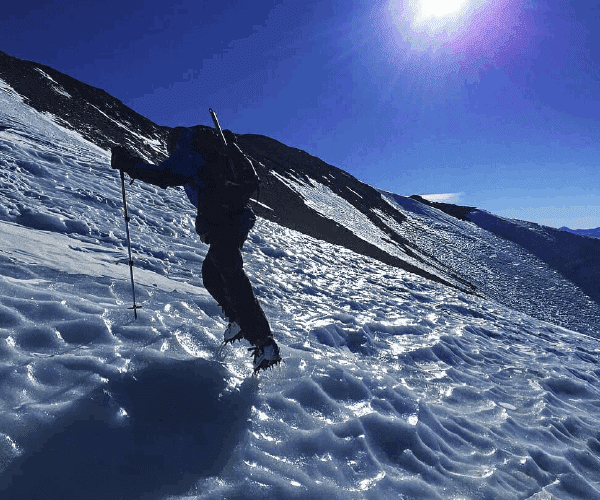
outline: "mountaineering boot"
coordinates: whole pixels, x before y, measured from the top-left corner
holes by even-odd
[[[228,326],[224,333],[224,343],[226,344],[235,342],[237,340],[241,341],[244,337],[243,333],[240,326],[234,321],[231,321]]]
[[[259,371],[270,367],[277,364],[281,361],[281,358],[278,345],[276,343],[273,339],[268,339],[264,345],[257,346],[249,349],[254,357],[253,362],[255,375]]]

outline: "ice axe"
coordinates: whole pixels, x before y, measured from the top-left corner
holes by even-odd
[[[211,108],[209,108],[209,112],[211,115],[213,122],[214,126],[221,141],[224,147],[227,147],[227,142],[225,138],[221,128],[217,117],[215,111]]]
[[[215,129],[220,140],[227,154],[228,160],[228,165],[231,172],[232,178],[235,178],[235,169],[233,161],[229,153],[229,147],[226,140],[222,130],[215,112],[212,108],[209,108],[209,112],[212,118]]]
[[[234,162],[230,154],[230,147],[227,143],[226,139],[224,135],[215,112],[212,108],[209,108],[209,112],[212,118],[215,129],[228,157],[228,163],[233,179],[237,178]],[[254,176],[258,178],[256,171],[253,164],[249,160],[249,165],[254,172]],[[233,148],[237,148],[240,154],[244,154],[234,142]]]

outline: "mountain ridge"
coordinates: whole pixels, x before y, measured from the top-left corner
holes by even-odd
[[[157,163],[167,158],[169,134],[173,127],[160,126],[132,110],[120,101],[102,90],[79,81],[52,68],[30,61],[23,61],[0,51],[0,77],[26,98],[31,107],[42,113],[50,113],[57,118],[58,123],[81,134],[84,138],[102,148],[107,149],[116,144],[125,145],[150,162]],[[257,203],[256,210],[258,215],[334,244],[339,244],[357,252],[435,281],[470,292],[475,290],[469,283],[452,276],[439,276],[395,256],[360,238],[344,227],[307,206],[293,190],[278,178],[273,178],[265,164],[280,174],[289,174],[290,169],[281,162],[289,163],[293,156],[295,168],[311,169],[311,174],[325,182],[328,175],[343,176],[350,190],[346,194],[364,191],[369,192],[369,199],[381,209],[387,211],[391,217],[398,217],[397,213],[392,213],[381,199],[377,200],[377,191],[337,167],[331,166],[301,150],[287,146],[266,136],[247,134],[240,135],[238,141],[244,150],[260,162],[257,170],[262,179],[261,198],[279,209],[269,211]],[[373,216],[363,203],[362,209],[375,224],[399,245],[405,247],[407,242]],[[357,205],[361,194],[350,197]],[[343,188],[336,186],[336,191],[340,194]],[[415,254],[410,248],[403,248],[410,253]]]
[[[600,292],[596,284],[600,278],[600,241],[535,224],[501,218],[478,208],[430,202],[418,196],[404,197],[370,187],[343,170],[303,151],[257,133],[238,135],[238,143],[256,162],[263,187],[254,209],[260,217],[319,239],[470,294],[488,297],[535,317],[595,335],[599,330],[597,309],[600,302]],[[166,158],[171,128],[157,125],[106,93],[43,65],[18,59],[0,52],[0,77],[34,109],[66,128],[77,132],[90,142],[106,152],[113,144],[123,144],[153,162],[159,162]],[[519,275],[521,263],[540,270],[537,275]],[[576,303],[568,304],[560,289],[574,287],[570,296],[578,296]],[[28,220],[29,215],[21,213],[8,219],[20,223]],[[0,123],[0,128],[7,130],[19,124]],[[559,272],[562,281],[559,287],[553,272]],[[26,166],[35,172],[36,166]]]
[[[560,230],[569,232],[575,234],[596,238],[600,238],[600,227],[596,228],[580,229],[572,229],[568,227],[564,226],[559,228]]]

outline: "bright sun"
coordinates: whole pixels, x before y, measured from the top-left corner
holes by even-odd
[[[445,44],[464,32],[479,4],[485,3],[485,0],[389,0],[388,7],[391,22],[399,29],[399,33],[404,40],[409,40],[411,46],[414,50],[435,52]]]
[[[466,0],[420,0],[421,10],[421,18],[438,17],[443,17],[456,11],[464,4]]]

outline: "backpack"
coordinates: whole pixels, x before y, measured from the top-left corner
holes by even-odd
[[[202,155],[206,166],[200,172],[204,189],[198,204],[198,210],[208,214],[224,214],[240,210],[247,206],[253,194],[259,192],[260,180],[252,162],[241,150],[235,142],[235,137],[230,131],[225,131],[228,139],[228,146],[226,150],[215,130],[206,127],[196,130],[194,149]]]

